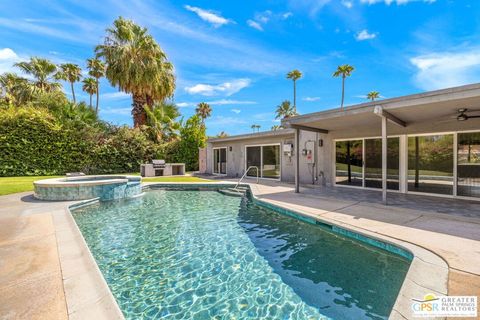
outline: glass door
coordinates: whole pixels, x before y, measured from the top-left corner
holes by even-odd
[[[216,174],[226,174],[226,167],[227,163],[226,158],[226,148],[217,148],[213,150],[214,152],[214,162],[213,173]]]
[[[347,141],[336,141],[336,184],[340,185],[363,186],[363,140],[351,140]]]
[[[264,178],[280,179],[280,145],[272,145],[270,146],[262,146],[262,163],[261,176]]]
[[[365,187],[372,188],[382,188],[382,138],[377,138],[375,139],[365,139]],[[387,189],[395,190],[399,190],[399,163],[400,159],[399,155],[400,151],[399,146],[399,137],[393,137],[387,139]]]
[[[474,132],[470,133],[458,133],[457,170],[457,196],[480,197],[480,132]]]
[[[253,146],[251,147],[246,147],[246,170],[251,166],[255,166],[260,169],[261,167],[261,147],[259,146]],[[247,176],[257,177],[257,169],[253,168],[248,171]],[[260,172],[258,172],[258,176],[262,176]]]

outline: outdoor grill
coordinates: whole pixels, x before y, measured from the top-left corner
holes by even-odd
[[[164,169],[165,167],[165,160],[152,160],[153,168],[156,169]]]

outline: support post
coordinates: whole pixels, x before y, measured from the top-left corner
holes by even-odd
[[[299,193],[299,188],[300,190],[299,183],[299,169],[300,149],[300,144],[299,140],[300,129],[296,128],[295,129],[295,144],[294,148],[295,156],[295,193]]]
[[[383,116],[382,119],[382,198],[384,205],[387,205],[387,156],[388,148],[387,127],[387,118]]]

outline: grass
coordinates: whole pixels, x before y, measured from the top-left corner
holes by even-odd
[[[21,177],[0,177],[0,195],[6,195],[20,192],[33,191],[33,182],[37,180],[60,177],[62,176],[23,176]],[[173,176],[171,177],[163,177],[147,178],[143,178],[142,181],[147,182],[210,182],[213,180],[202,179],[197,177],[189,176]]]

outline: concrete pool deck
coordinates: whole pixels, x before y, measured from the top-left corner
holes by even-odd
[[[0,196],[0,319],[91,319],[123,319],[122,315],[67,207],[77,202],[51,202],[34,200],[31,192]],[[404,298],[398,300],[391,317],[400,319],[411,318],[409,311],[411,298],[422,298],[425,292],[444,294],[455,295],[480,295],[480,219],[475,216],[454,215],[393,205],[385,207],[373,201],[369,203],[358,199],[346,199],[339,195],[324,193],[315,189],[303,188],[301,194],[294,194],[292,185],[275,182],[250,183],[251,191],[257,199],[306,215],[402,246],[414,252],[415,256],[401,292]],[[473,213],[480,208],[480,202],[478,208],[473,204]],[[207,184],[203,182],[181,184]],[[434,203],[442,203],[441,198]],[[146,183],[158,185],[163,183]]]

